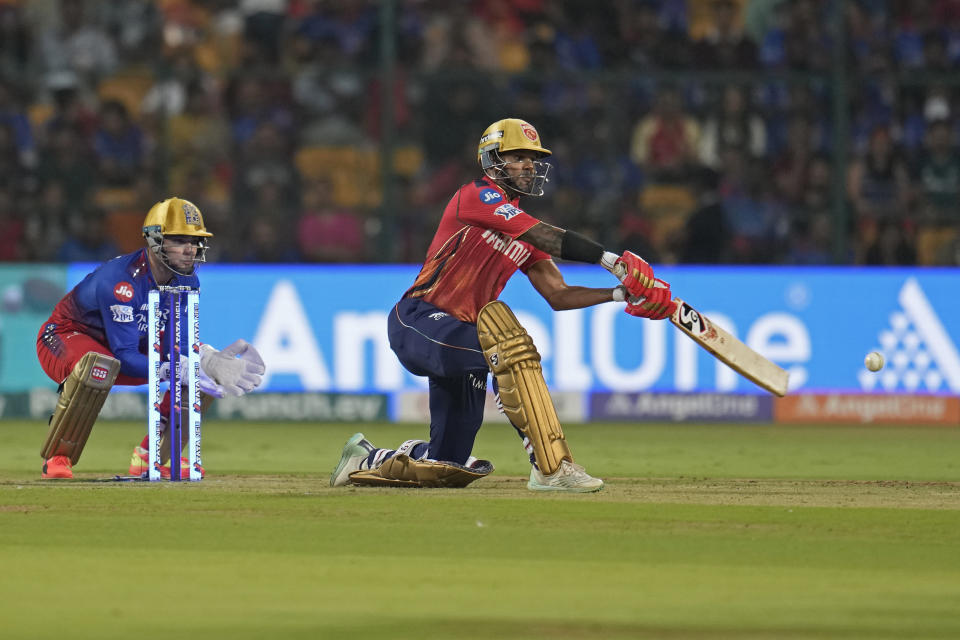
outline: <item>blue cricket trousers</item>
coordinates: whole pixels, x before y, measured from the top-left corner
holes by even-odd
[[[415,375],[429,378],[430,435],[429,458],[463,464],[471,454],[478,431],[482,423],[486,389],[486,381],[489,370],[478,341],[476,325],[462,321],[419,298],[403,298],[391,311],[388,321],[388,333],[390,345],[404,367]]]

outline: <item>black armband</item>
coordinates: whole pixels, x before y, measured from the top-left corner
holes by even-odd
[[[574,231],[566,230],[561,241],[561,245],[560,258],[566,260],[589,263],[598,263],[604,252],[603,246],[596,242]]]

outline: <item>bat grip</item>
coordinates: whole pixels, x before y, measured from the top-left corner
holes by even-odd
[[[602,266],[610,272],[622,282],[626,275],[626,268],[622,262],[618,262],[619,256],[609,251],[605,251],[600,262]],[[628,296],[627,301],[631,304],[637,304],[644,299],[639,297]],[[665,285],[656,279],[654,287],[659,288],[665,288]]]

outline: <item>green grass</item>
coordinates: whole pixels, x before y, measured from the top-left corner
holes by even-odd
[[[496,474],[463,490],[330,489],[326,480],[352,425],[213,423],[205,424],[204,461],[210,477],[198,484],[92,482],[124,471],[143,424],[98,424],[71,482],[40,482],[38,450],[47,430],[41,423],[0,422],[0,638],[157,638],[188,634],[200,638],[613,638],[958,638],[960,629],[960,428],[591,425],[566,428],[576,458],[609,484],[599,495],[537,495],[525,490],[526,466],[515,435],[500,424],[483,428],[476,452],[498,466]],[[376,425],[362,428],[376,443],[393,444],[424,433],[423,427]]]

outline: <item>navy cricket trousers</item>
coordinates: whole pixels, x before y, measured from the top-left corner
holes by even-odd
[[[478,341],[476,325],[465,322],[418,298],[404,298],[392,309],[388,321],[388,333],[390,345],[404,367],[414,375],[426,376],[429,381],[430,433],[429,458],[465,464],[472,451],[477,433],[482,424],[488,367]]]

